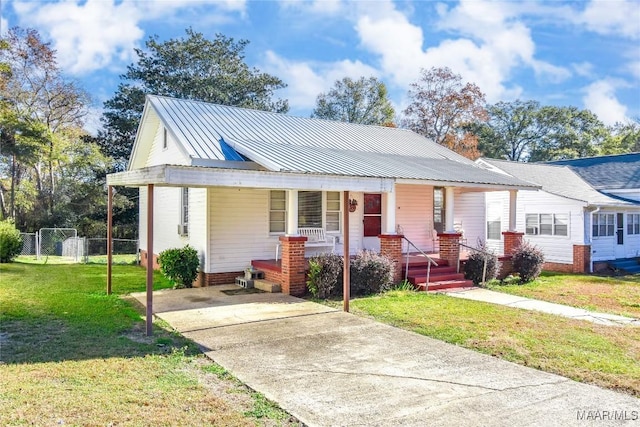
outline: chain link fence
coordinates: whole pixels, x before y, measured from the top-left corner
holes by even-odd
[[[35,233],[20,233],[22,241],[22,249],[20,255],[25,256],[34,256],[38,260],[67,263],[67,262],[86,263],[107,263],[107,238],[95,238],[77,237],[77,229],[65,228],[43,228]],[[132,239],[112,239],[112,247],[113,263],[139,264],[138,240]]]

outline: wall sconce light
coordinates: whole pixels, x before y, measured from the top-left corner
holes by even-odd
[[[358,204],[356,199],[349,199],[349,212],[353,213],[354,211],[355,213]]]

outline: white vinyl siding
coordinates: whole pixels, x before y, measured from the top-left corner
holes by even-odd
[[[151,166],[167,164],[174,165],[189,165],[190,161],[179,148],[176,142],[171,137],[169,133],[165,132],[165,128],[161,125],[159,125],[152,143],[149,155],[144,166],[148,167]],[[166,142],[166,149],[165,146],[165,140]]]
[[[498,253],[502,253],[502,242],[499,240],[487,241],[486,232],[487,232],[486,225],[486,203],[490,203],[495,200],[502,200],[499,198],[489,199],[488,196],[494,196],[492,192],[487,193],[481,192],[461,192],[458,188],[454,193],[454,223],[460,223],[464,232],[464,236],[468,246],[477,247],[479,242],[486,242],[488,247]]]
[[[178,229],[181,206],[181,196],[182,188],[174,187],[154,187],[154,253],[157,254],[167,249],[181,247],[185,246],[189,241],[188,237],[178,235]],[[147,211],[147,187],[141,187],[139,193],[140,197],[139,212],[140,248],[146,251]]]
[[[422,250],[426,252],[433,249],[433,187],[424,185],[397,184],[396,187],[396,224],[402,228],[402,233],[417,246]],[[364,210],[361,203],[356,210],[360,211]],[[403,249],[406,250],[406,243]]]
[[[568,236],[569,229],[568,222],[569,215],[565,214],[527,213],[525,219],[525,231],[526,235],[557,236]]]

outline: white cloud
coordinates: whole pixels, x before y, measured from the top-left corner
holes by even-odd
[[[64,1],[43,3],[26,1],[16,1],[13,5],[16,13],[21,21],[44,32],[52,41],[53,47],[57,52],[58,64],[70,74],[80,75],[111,66],[114,62],[121,63],[131,62],[135,51],[133,51],[145,34],[140,25],[141,22],[171,17],[180,10],[197,11],[198,6],[215,5],[215,9],[211,13],[244,13],[246,5],[244,0],[211,1],[195,0],[150,1],[136,0],[124,0],[120,2],[100,0],[62,0]]]
[[[9,23],[7,19],[4,18],[6,17],[0,16],[0,35],[5,33],[8,31],[9,27]]]
[[[281,96],[288,99],[292,110],[309,110],[314,108],[316,99],[319,94],[328,91],[336,81],[346,77],[356,78],[374,76],[378,75],[377,70],[359,61],[352,61],[346,60],[327,63],[300,61],[288,60],[279,56],[274,51],[266,51],[266,63],[259,68],[278,76],[289,85],[282,91]]]
[[[584,62],[578,63],[572,63],[571,66],[577,75],[584,77],[589,77],[593,76],[594,71],[594,67],[592,63],[585,61]]]
[[[629,1],[625,0],[606,1],[604,0],[593,0],[587,5],[582,13],[575,15],[574,22],[583,24],[590,30],[600,34],[609,35],[617,35],[630,38],[635,40],[640,39],[640,8],[636,0]]]
[[[486,95],[489,102],[518,97],[522,92],[521,88],[509,83],[512,71],[518,67],[526,66],[531,68],[539,79],[545,79],[555,83],[560,82],[570,77],[571,73],[568,69],[535,59],[535,47],[529,28],[515,18],[516,10],[509,2],[463,1],[451,9],[440,3],[436,8],[439,18],[438,28],[458,36],[449,38],[424,49],[423,44],[428,43],[420,27],[414,24],[391,3],[375,3],[376,8],[364,9],[356,27],[362,46],[379,56],[384,73],[391,76],[396,84],[405,87],[417,78],[420,68],[447,66],[462,76],[465,81],[476,83]]]
[[[596,114],[605,124],[612,125],[618,122],[623,122],[628,120],[627,115],[627,107],[620,103],[616,97],[615,92],[619,83],[609,80],[600,80],[591,84],[584,89],[585,93],[583,100],[585,107]]]

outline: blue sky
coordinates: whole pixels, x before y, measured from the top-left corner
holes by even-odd
[[[134,47],[142,47],[148,36],[156,34],[163,40],[183,36],[188,26],[212,38],[217,33],[251,41],[245,52],[248,64],[275,75],[289,85],[276,96],[290,100],[290,114],[308,116],[313,109],[317,95],[328,90],[335,81],[344,77],[376,76],[387,84],[392,102],[398,114],[406,107],[408,86],[416,80],[421,68],[448,66],[465,80],[476,83],[491,102],[534,99],[543,104],[571,106],[591,109],[607,124],[640,117],[640,0],[516,2],[474,0],[457,2],[437,1],[410,2],[389,0],[348,2],[337,0],[298,1],[102,0],[28,1],[6,0],[1,3],[0,31],[15,26],[37,29],[56,49],[59,64],[68,76],[78,80],[92,95],[94,104],[87,128],[95,131],[103,102],[112,96],[127,65],[135,60]]]

